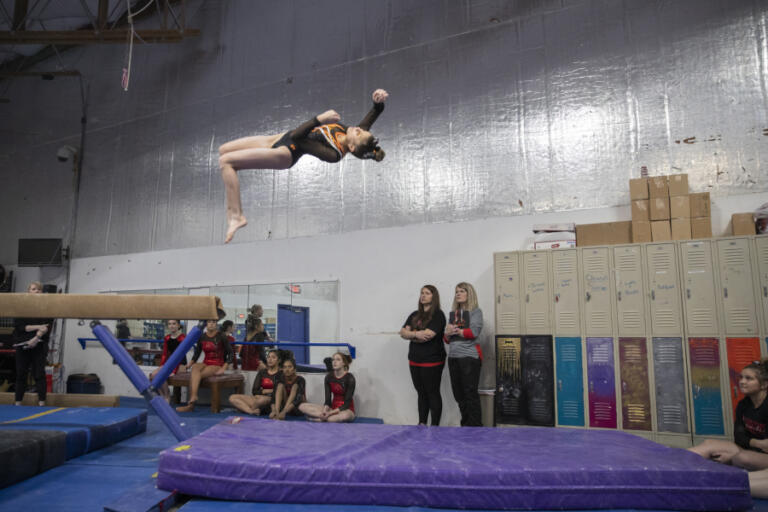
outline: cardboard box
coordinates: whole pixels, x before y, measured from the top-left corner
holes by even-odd
[[[705,192],[701,193],[689,194],[690,202],[690,218],[711,217],[711,205],[709,192]]]
[[[671,232],[673,240],[691,240],[691,222],[689,218],[676,218],[671,220]]]
[[[623,244],[632,242],[631,231],[631,221],[622,221],[618,222],[576,225],[576,245],[580,247],[586,246],[601,245]]]
[[[680,195],[676,196],[670,196],[670,218],[690,218],[690,197],[687,195]]]
[[[668,220],[670,217],[670,203],[668,197],[656,197],[650,199],[650,221],[663,220]]]
[[[689,194],[688,178],[688,174],[677,174],[668,176],[669,197],[687,195]]]
[[[667,176],[657,176],[649,178],[648,187],[649,185],[649,198],[652,199],[658,197],[669,197],[669,191],[668,187]]]
[[[639,200],[648,199],[649,197],[648,178],[641,178],[637,179],[629,179],[630,197],[631,200]]]
[[[607,244],[627,244],[632,242],[632,237],[631,233],[632,225],[631,221],[620,221],[616,222],[606,223],[605,242]]]
[[[652,241],[671,241],[671,226],[669,220],[661,220],[659,221],[651,221]]]
[[[697,218],[691,218],[691,235],[693,239],[712,238],[711,217],[701,217]]]
[[[603,225],[605,224],[600,223],[596,224],[584,224],[576,226],[576,244],[578,247],[587,246],[600,245],[604,244]]]
[[[632,221],[650,221],[649,212],[649,200],[645,199],[643,200],[632,200],[631,215]]]
[[[635,243],[652,242],[651,225],[650,221],[632,221],[632,242]]]
[[[736,213],[732,215],[732,232],[734,236],[745,235],[755,235],[756,233],[755,221],[752,213]]]

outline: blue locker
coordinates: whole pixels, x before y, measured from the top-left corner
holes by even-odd
[[[556,337],[556,341],[557,401],[557,415],[558,425],[567,426],[585,426],[582,354],[582,341],[580,337]]]

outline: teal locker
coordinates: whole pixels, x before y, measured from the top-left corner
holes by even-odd
[[[583,375],[582,352],[582,340],[578,337],[557,337],[555,341],[556,345],[557,399],[557,422],[559,426],[585,426]]]

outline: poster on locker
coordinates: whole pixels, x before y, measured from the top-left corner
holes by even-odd
[[[694,415],[694,434],[699,435],[725,435],[720,379],[720,363],[719,338],[689,338],[689,350],[691,374],[691,386]]]

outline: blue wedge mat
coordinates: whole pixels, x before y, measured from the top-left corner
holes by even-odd
[[[147,414],[146,410],[136,409],[103,407],[99,408],[64,408],[21,406],[9,406],[0,406],[0,430],[48,430],[64,432],[66,436],[66,458],[70,459],[115,443],[146,430]]]

